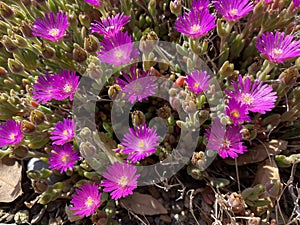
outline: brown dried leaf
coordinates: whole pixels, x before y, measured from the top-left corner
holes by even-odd
[[[14,159],[13,159],[6,157],[0,160],[0,202],[7,203],[14,201],[15,199],[23,193],[21,187],[21,180],[22,172],[21,174],[22,169],[21,165]]]
[[[267,143],[265,143],[265,146],[261,144],[248,149],[248,150],[249,151],[242,155],[237,158],[237,165],[239,166],[254,163],[261,162],[268,158],[268,153],[271,157],[273,155],[277,155],[282,151],[287,149],[287,143],[289,142],[282,140],[272,140]],[[235,160],[231,159],[227,159],[223,161],[229,165],[235,165]]]
[[[133,195],[129,196],[125,199],[122,199],[121,202],[122,205],[125,209],[130,210],[137,214],[142,215],[153,215],[166,214],[168,213],[164,206],[157,200],[150,195],[138,193],[139,192],[135,192]]]

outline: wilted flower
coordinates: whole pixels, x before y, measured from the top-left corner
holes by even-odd
[[[196,94],[198,94],[208,89],[210,76],[206,71],[199,70],[201,71],[196,70],[191,73],[192,74],[187,74],[187,78],[185,79],[188,85],[188,89]]]
[[[100,6],[101,3],[100,0],[84,0],[85,2],[97,7]]]
[[[14,145],[18,144],[23,140],[23,136],[21,130],[21,123],[17,122],[13,120],[7,120],[5,123],[0,125],[0,147],[3,147],[7,145]]]
[[[200,11],[201,10],[208,10],[208,5],[209,7],[210,1],[208,0],[193,0],[192,5],[192,10],[195,9]]]
[[[158,147],[159,143],[158,141],[160,137],[157,134],[156,130],[153,128],[147,128],[146,124],[145,124],[133,129],[134,128],[129,128],[129,132],[125,134],[121,143],[123,147],[122,149],[122,153],[129,154],[128,158],[127,159],[134,163],[138,161],[142,160],[146,157],[156,152],[156,147],[157,145]]]
[[[62,121],[58,122],[51,133],[50,139],[54,141],[53,144],[58,145],[62,145],[66,143],[71,141],[73,138],[74,137],[75,123],[73,119],[69,119],[67,118]]]
[[[120,86],[122,90],[123,93],[125,93],[125,98],[129,100],[132,104],[137,101],[142,102],[143,99],[147,100],[148,98],[146,97],[153,95],[154,91],[157,87],[158,86],[154,83],[156,79],[152,76],[147,76],[149,72],[148,70],[146,71],[142,71],[133,65],[130,69],[130,75],[126,74],[127,73],[122,72],[122,75],[125,79],[116,78],[116,80]]]
[[[222,15],[227,21],[235,21],[243,17],[253,10],[253,4],[250,0],[250,2],[247,0],[215,0],[217,1],[213,1],[213,2],[218,13]]]
[[[124,26],[129,23],[130,17],[131,16],[125,16],[122,12],[122,14],[119,13],[114,16],[109,16],[105,19],[98,21],[93,22],[95,23],[91,23],[91,27],[90,28],[92,32],[95,32],[103,35],[106,37],[112,37],[116,34],[121,31]]]
[[[256,79],[252,85],[251,82],[250,77],[246,77],[244,80],[240,74],[238,78],[238,83],[234,81],[232,84],[235,90],[230,91],[226,91],[228,96],[235,99],[239,102],[247,106],[247,109],[250,111],[259,113],[264,114],[268,111],[271,111],[275,106],[275,102],[277,98],[276,93],[272,91],[272,86],[264,83]]]
[[[256,48],[270,61],[274,63],[279,63],[283,64],[284,60],[300,56],[300,41],[298,40],[294,40],[293,42],[294,36],[295,35],[287,35],[283,32],[278,32],[278,31],[275,33],[268,32],[264,34],[263,34],[259,37],[258,38],[256,42]]]
[[[98,52],[97,51],[98,56],[101,61],[112,65],[119,66],[129,63],[131,59],[136,57],[140,54],[139,53],[134,47],[134,42],[132,42],[132,39],[130,35],[128,35],[128,32],[125,33],[119,32],[114,36],[112,37],[104,37],[103,43],[102,41],[101,44],[103,48]]]
[[[105,187],[104,188],[103,191],[106,192],[111,192],[110,196],[111,194],[112,199],[116,200],[129,195],[133,194],[133,190],[136,189],[137,185],[137,180],[140,175],[136,174],[137,170],[134,165],[124,163],[124,164],[118,163],[120,162],[115,162],[115,163],[107,168],[107,172],[102,173],[104,178],[105,178],[102,182],[101,186]]]
[[[232,121],[234,125],[238,125],[238,123],[242,123],[245,121],[251,121],[249,116],[248,115],[248,106],[237,101],[233,98],[230,99],[226,109],[226,114]]]
[[[79,187],[81,188],[76,190],[76,193],[72,195],[72,199],[70,202],[74,205],[70,209],[74,211],[74,215],[78,215],[82,217],[86,216],[87,217],[95,213],[97,208],[100,206],[101,202],[100,203],[101,194],[98,189],[98,185],[94,184],[86,183]]]
[[[75,161],[79,160],[78,152],[74,150],[73,151],[72,144],[68,143],[62,146],[52,145],[52,149],[55,151],[50,153],[51,157],[49,157],[49,164],[50,164],[49,168],[56,170],[60,170],[60,173],[62,173],[68,170],[69,169],[74,168]]]
[[[216,24],[215,22],[216,18],[215,16],[210,14],[208,10],[203,10],[199,11],[192,8],[190,12],[186,13],[182,16],[178,16],[178,19],[176,20],[174,28],[179,32],[191,38],[196,39],[202,36],[204,36],[217,25]]]
[[[60,40],[64,35],[66,30],[67,29],[69,25],[68,20],[68,16],[61,12],[59,12],[55,15],[53,12],[49,12],[51,13],[45,14],[45,18],[39,18],[33,23],[32,34],[39,37],[47,39],[53,42]]]
[[[219,119],[216,119],[212,125],[211,130],[207,130],[205,135],[207,138],[208,143],[207,148],[213,150],[218,151],[218,153],[222,158],[226,158],[229,157],[234,158],[238,157],[238,154],[244,154],[247,150],[247,149],[243,144],[241,141],[242,140],[242,136],[240,132],[242,128],[243,127],[237,126],[227,126],[224,134],[224,128],[223,128]]]

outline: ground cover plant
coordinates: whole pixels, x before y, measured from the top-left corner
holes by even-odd
[[[0,9],[0,222],[6,224],[129,224],[248,224],[300,224],[299,190],[300,135],[300,89],[299,85],[300,53],[300,0],[120,0],[0,0]]]

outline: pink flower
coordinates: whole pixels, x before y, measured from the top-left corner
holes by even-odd
[[[250,117],[248,115],[248,106],[239,102],[238,102],[233,98],[230,99],[226,109],[226,114],[232,121],[234,125],[239,125],[237,124],[242,123],[245,121],[251,121]]]
[[[192,74],[187,74],[187,78],[185,79],[188,85],[188,89],[196,94],[200,94],[202,92],[207,90],[209,85],[209,83],[210,75],[205,71],[199,70],[201,71],[196,70],[191,73]]]
[[[62,145],[68,142],[72,141],[72,140],[74,137],[75,127],[75,123],[73,119],[65,119],[62,121],[58,122],[51,133],[50,139],[53,141],[54,141],[53,144],[58,145]]]
[[[7,120],[6,122],[0,125],[0,147],[3,147],[7,145],[14,145],[18,144],[23,140],[23,136],[21,130],[21,123],[19,123],[13,120]]]

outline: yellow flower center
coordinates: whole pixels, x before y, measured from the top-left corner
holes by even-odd
[[[223,147],[229,148],[229,147],[231,143],[228,139],[224,139],[223,141],[223,145],[222,143]]]
[[[123,187],[127,185],[128,182],[127,177],[123,176],[122,176],[119,181],[118,184]]]
[[[12,134],[8,137],[12,140],[16,139],[15,138],[15,134]]]
[[[237,9],[232,9],[231,11],[230,9],[230,14],[234,16],[235,15],[239,12],[238,11]]]
[[[195,89],[196,88],[198,88],[200,84],[197,82],[194,84]]]
[[[141,148],[145,146],[145,145],[144,141],[140,141],[138,144],[139,147]]]
[[[192,26],[191,29],[193,32],[198,32],[200,30],[200,26],[196,24]]]
[[[280,49],[274,49],[273,52],[273,54],[278,55],[282,54],[282,50]]]
[[[63,135],[67,136],[69,134],[67,130],[64,130],[63,133]]]
[[[235,110],[236,111],[232,111],[231,114],[233,117],[237,118],[241,117],[240,116],[239,112]]]
[[[250,94],[246,93],[248,94],[244,94],[242,98],[243,98],[243,102],[247,104],[252,104],[254,99],[253,98]]]
[[[72,86],[67,84],[68,85],[65,85],[63,89],[64,91],[64,92],[68,93],[72,90]]]
[[[92,205],[94,202],[94,200],[90,197],[89,196],[85,203],[86,206],[88,207],[92,206]]]
[[[66,163],[68,160],[70,156],[68,155],[70,154],[65,154],[67,155],[64,155],[61,157],[61,161],[64,163]]]
[[[58,36],[59,34],[59,29],[55,28],[52,28],[49,32],[50,35],[54,37]]]
[[[123,54],[121,51],[117,51],[115,55],[116,55],[117,58],[121,58]]]

